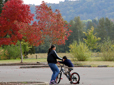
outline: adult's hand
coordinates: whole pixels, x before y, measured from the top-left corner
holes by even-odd
[[[57,60],[57,64],[59,64],[60,66],[60,64]]]

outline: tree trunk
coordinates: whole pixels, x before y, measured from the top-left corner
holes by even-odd
[[[23,59],[22,50],[21,40],[20,42],[20,47],[21,59],[21,63],[23,63]]]
[[[50,41],[49,49],[51,47],[52,43]]]

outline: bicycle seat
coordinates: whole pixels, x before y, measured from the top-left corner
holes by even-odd
[[[69,68],[70,71],[74,70],[72,69],[74,68]]]

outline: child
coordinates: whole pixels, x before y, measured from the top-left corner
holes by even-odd
[[[72,63],[69,59],[68,60],[66,56],[64,56],[63,59],[62,63],[60,60],[60,63],[65,64],[64,71],[65,69],[65,73],[67,76],[67,73],[70,77],[70,71],[73,70],[74,65]]]
[[[64,56],[63,59],[62,63],[61,60],[58,64],[60,63],[65,64],[64,68],[65,72],[64,73],[69,79],[70,81],[70,71],[73,70],[74,65],[73,64],[69,59],[68,60],[66,56]],[[70,83],[72,84],[72,80]],[[79,83],[80,82],[76,83],[79,84]],[[66,68],[66,66],[67,66],[67,67]]]

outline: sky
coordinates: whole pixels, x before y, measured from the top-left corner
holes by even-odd
[[[25,4],[31,4],[40,5],[42,1],[44,1],[50,3],[59,3],[61,1],[65,1],[63,0],[23,0]]]

